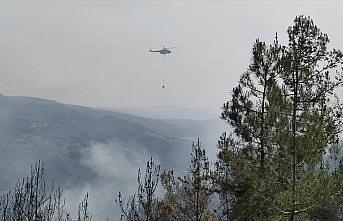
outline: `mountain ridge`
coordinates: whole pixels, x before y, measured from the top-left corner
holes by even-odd
[[[135,143],[135,149],[143,149],[159,158],[165,166],[169,167],[185,165],[184,159],[187,159],[190,151],[192,142],[198,137],[205,137],[208,132],[207,128],[210,121],[205,121],[166,119],[162,120],[158,119],[153,119],[112,111],[76,105],[65,104],[55,101],[32,97],[22,96],[3,96],[0,97],[0,145],[2,156],[6,156],[7,159],[15,159],[19,160],[18,156],[26,155],[26,158],[31,157],[31,160],[20,160],[32,163],[40,158],[55,161],[55,165],[60,163],[54,156],[56,155],[61,162],[68,166],[70,162],[74,161],[73,166],[79,167],[77,160],[81,153],[95,143],[107,144],[113,142],[117,143],[126,147],[128,143]],[[62,177],[62,172],[56,175]],[[89,170],[84,168],[80,170]]]
[[[1,192],[12,188],[19,178],[26,176],[29,172],[29,166],[40,160],[44,165],[47,179],[64,188],[68,200],[73,205],[78,205],[79,201],[86,192],[90,192],[94,204],[100,203],[107,206],[102,211],[113,212],[113,197],[118,191],[127,192],[134,192],[136,187],[137,173],[137,168],[144,168],[146,160],[152,157],[164,168],[173,168],[177,171],[184,171],[187,167],[193,141],[200,137],[203,145],[213,157],[216,153],[216,140],[222,130],[222,122],[217,119],[200,121],[187,119],[154,119],[113,111],[75,105],[65,104],[59,102],[38,98],[23,96],[2,96],[0,98],[0,182]],[[103,213],[99,211],[96,217],[101,217]]]

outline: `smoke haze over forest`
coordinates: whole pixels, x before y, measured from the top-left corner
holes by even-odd
[[[5,193],[21,178],[29,174],[29,166],[40,160],[45,165],[47,182],[53,182],[63,187],[68,209],[75,215],[79,204],[86,192],[90,193],[90,209],[94,216],[94,221],[117,218],[120,213],[114,202],[119,191],[130,194],[137,190],[137,168],[145,168],[147,160],[153,157],[164,169],[173,167],[176,175],[183,175],[189,166],[192,143],[199,138],[211,161],[216,161],[218,140],[221,134],[233,129],[220,118],[223,104],[232,94],[232,88],[237,86],[240,75],[246,71],[251,60],[252,46],[257,38],[271,44],[277,31],[281,44],[287,42],[287,29],[296,15],[310,15],[321,30],[330,36],[330,48],[343,49],[343,32],[339,31],[343,23],[342,9],[343,2],[337,1],[282,1],[93,1],[30,1],[0,1],[0,193]],[[170,55],[164,55],[149,53],[149,48],[158,49],[164,46],[168,47],[177,46]],[[337,95],[343,95],[341,87]]]

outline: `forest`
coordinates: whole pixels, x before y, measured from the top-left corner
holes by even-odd
[[[210,162],[199,137],[193,144],[187,171],[181,176],[171,169],[164,170],[152,157],[146,164],[146,168],[137,169],[137,191],[133,193],[119,193],[113,197],[113,207],[120,208],[122,214],[107,220],[136,221],[208,221],[251,220],[255,221],[276,220],[302,221],[343,220],[343,171],[341,135],[343,127],[343,107],[337,92],[343,85],[343,54],[341,50],[328,48],[329,37],[319,29],[310,17],[300,15],[296,17],[292,26],[287,28],[288,42],[282,43],[277,33],[272,43],[266,43],[258,38],[252,45],[250,64],[233,89],[231,97],[222,107],[221,119],[232,127],[233,133],[218,134],[217,157],[216,162]],[[31,167],[31,173],[18,181],[17,185],[0,197],[0,221],[86,221],[97,220],[90,211],[91,193],[87,193],[80,204],[76,217],[72,217],[67,208],[67,203],[63,196],[63,188],[47,184],[44,167],[42,159]]]

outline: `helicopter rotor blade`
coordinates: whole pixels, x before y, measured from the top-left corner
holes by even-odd
[[[175,45],[174,47],[169,47],[164,49],[170,49],[177,48]]]

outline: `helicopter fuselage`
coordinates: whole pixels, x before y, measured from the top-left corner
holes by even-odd
[[[150,52],[157,52],[163,55],[166,55],[172,53],[171,51],[165,48],[164,49],[158,50],[150,50]]]

